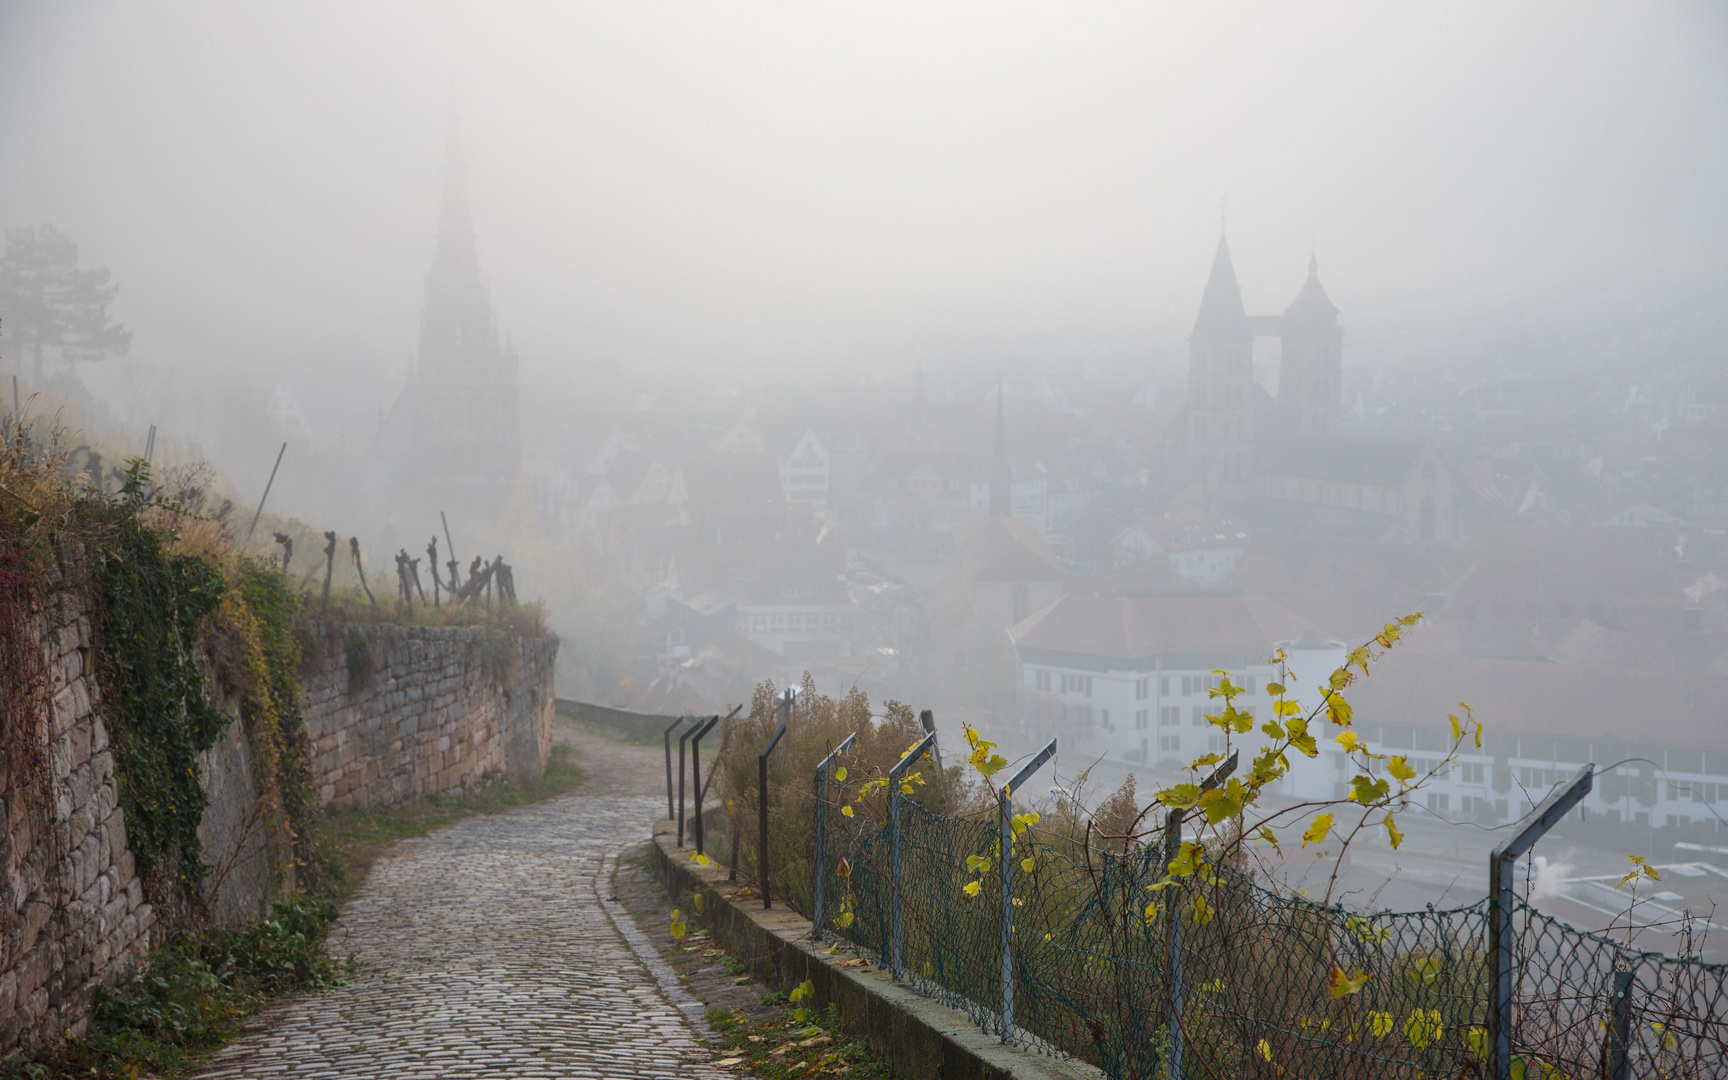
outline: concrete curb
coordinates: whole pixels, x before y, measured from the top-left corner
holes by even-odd
[[[690,850],[676,848],[670,821],[656,824],[652,854],[655,872],[673,897],[701,896],[701,916],[717,939],[760,982],[786,992],[807,979],[814,984],[818,1006],[837,1003],[843,1028],[860,1037],[899,1075],[914,1080],[1101,1080],[1103,1072],[1082,1062],[1052,1058],[1003,1044],[981,1030],[963,1013],[922,996],[894,982],[886,973],[874,969],[862,972],[837,966],[810,938],[811,923],[782,905],[763,912],[759,900],[733,903],[723,868],[704,870],[689,861]]]

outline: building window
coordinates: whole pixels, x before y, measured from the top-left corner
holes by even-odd
[[[1149,727],[1150,709],[1138,709],[1135,715],[1135,725],[1137,730],[1144,730]]]
[[[1193,726],[1200,727],[1207,726],[1208,722],[1205,717],[1204,707],[1196,706],[1191,708],[1191,722]]]
[[[1159,748],[1161,752],[1180,752],[1180,736],[1168,735],[1159,737]]]
[[[1092,697],[1092,677],[1086,676],[1062,674],[1062,693],[1078,693],[1088,697]]]
[[[1110,715],[1108,708],[1101,711],[1100,726],[1107,730],[1111,730]]]
[[[1150,678],[1139,678],[1135,684],[1135,700],[1146,700],[1150,695]]]
[[[1180,726],[1180,707],[1174,706],[1168,706],[1160,708],[1159,721],[1161,727],[1169,727]]]
[[[1225,751],[1227,744],[1227,736],[1220,734],[1218,735],[1210,735],[1207,739],[1207,753],[1221,754]]]
[[[1034,687],[1036,691],[1046,693],[1050,691],[1051,685],[1050,672],[1046,670],[1034,670]]]
[[[1170,678],[1166,676],[1162,676],[1159,680],[1160,686],[1160,697],[1169,697],[1171,693],[1170,684]]]

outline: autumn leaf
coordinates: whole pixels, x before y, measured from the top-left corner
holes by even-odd
[[[981,890],[981,883],[976,880],[969,882],[963,887],[963,891],[967,896],[972,897],[978,896]]]
[[[1392,848],[1397,849],[1401,843],[1403,835],[1396,827],[1393,815],[1387,814],[1383,822],[1387,830],[1389,842]]]
[[[993,864],[990,859],[980,855],[975,854],[967,856],[966,865],[968,872],[987,873]]]
[[[851,818],[855,816],[853,807],[850,805],[846,805],[841,808],[842,815],[848,818]]]
[[[1203,895],[1195,895],[1193,909],[1193,919],[1197,925],[1206,925],[1212,920],[1214,912]]]
[[[1353,709],[1341,694],[1333,693],[1328,696],[1327,703],[1327,714],[1329,721],[1338,726],[1350,726],[1353,716]]]
[[[1346,974],[1342,968],[1334,966],[1331,973],[1329,991],[1331,998],[1336,999],[1360,993],[1369,980],[1369,976],[1362,970],[1358,970],[1351,974]]]
[[[1333,821],[1333,816],[1330,812],[1317,815],[1312,825],[1302,836],[1302,843],[1304,847],[1311,843],[1322,843],[1329,834]]]
[[[844,782],[848,776],[848,771],[845,766],[840,766],[835,769],[834,778],[836,782]]]
[[[1385,779],[1377,780],[1365,774],[1359,774],[1352,779],[1350,799],[1366,806],[1384,799],[1389,793],[1389,785]]]
[[[1021,867],[1023,872],[1030,873],[1035,869],[1036,865],[1035,859],[1031,857],[1026,857],[1021,862]]]
[[[1336,743],[1339,745],[1347,752],[1353,751],[1356,747],[1358,743],[1358,735],[1353,731],[1348,730],[1339,734],[1335,739]]]
[[[1265,1061],[1270,1062],[1272,1059],[1272,1049],[1267,1039],[1262,1038],[1258,1041],[1256,1049],[1258,1053]]]
[[[1404,756],[1392,756],[1388,763],[1388,770],[1392,776],[1402,782],[1410,780],[1417,775],[1416,770],[1410,766]]]
[[[1167,809],[1188,809],[1194,807],[1201,797],[1202,790],[1198,784],[1182,783],[1157,792],[1157,798]]]

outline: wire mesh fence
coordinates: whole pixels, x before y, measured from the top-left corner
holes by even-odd
[[[1269,890],[1242,873],[1220,867],[1157,889],[1164,869],[1155,847],[1106,852],[1034,827],[1014,845],[1010,943],[1014,1006],[1012,1042],[1089,1061],[1115,1079],[1486,1076],[1491,974],[1487,901],[1440,911],[1360,913]],[[1511,1075],[1536,1078],[1728,1076],[1728,967],[1639,951],[1556,920],[1519,901],[1514,911],[1518,972],[1513,1010]],[[915,989],[961,1010],[987,1032],[1001,1035],[1003,910],[996,822],[941,816],[909,801],[901,809],[899,833],[900,977]],[[828,930],[893,967],[894,829],[831,814],[825,888]]]
[[[1518,980],[1512,1029],[1514,1052],[1560,1075],[1654,1077],[1676,1080],[1728,1076],[1728,964],[1706,964],[1693,959],[1634,949],[1605,935],[1583,932],[1521,902],[1515,906]]]

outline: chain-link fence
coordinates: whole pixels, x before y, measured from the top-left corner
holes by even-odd
[[[1242,873],[1218,867],[1154,890],[1164,874],[1157,848],[1102,852],[1034,826],[1012,846],[1012,894],[1004,904],[997,821],[944,817],[906,800],[896,829],[829,814],[824,875],[826,927],[893,969],[896,953],[894,907],[899,900],[898,974],[915,989],[963,1010],[986,1031],[1002,1033],[1003,970],[1013,978],[1012,1042],[1096,1063],[1111,1077],[1136,1079],[1485,1076],[1490,1020],[1489,904],[1405,913],[1358,913],[1267,890]],[[1513,1077],[1728,1077],[1728,967],[1634,951],[1611,939],[1578,930],[1517,902],[1513,911],[1517,967],[1510,1027]],[[1013,913],[1004,964],[1003,910]]]

